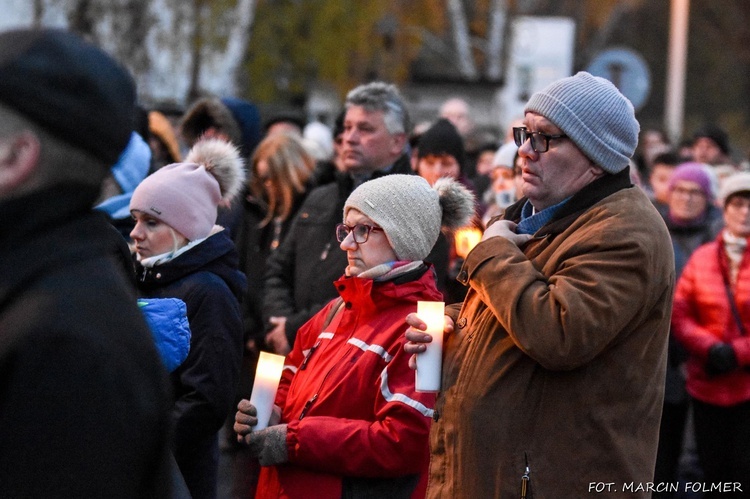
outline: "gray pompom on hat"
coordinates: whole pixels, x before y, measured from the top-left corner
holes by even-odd
[[[390,244],[399,260],[416,261],[426,258],[437,240],[442,227],[452,230],[465,226],[474,214],[475,208],[474,196],[471,191],[457,181],[449,178],[440,178],[432,187],[421,176],[394,174],[367,181],[353,191],[345,203],[344,212],[344,221],[350,209],[358,210],[383,228]]]
[[[609,81],[603,78],[594,76],[586,72],[580,72],[575,75],[555,81],[542,90],[532,95],[525,108],[525,112],[532,112],[542,115],[562,130],[579,148],[590,159],[610,173],[618,173],[627,167],[637,145],[640,128],[631,102]]]

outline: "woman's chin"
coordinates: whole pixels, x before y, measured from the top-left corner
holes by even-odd
[[[349,277],[355,277],[359,275],[359,274],[363,272],[363,269],[356,265],[349,265],[346,267],[345,274]]]

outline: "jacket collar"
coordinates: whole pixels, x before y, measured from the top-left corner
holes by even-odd
[[[10,247],[17,246],[23,241],[33,238],[35,234],[41,233],[65,224],[69,221],[77,219],[91,212],[93,204],[98,194],[98,189],[82,184],[67,184],[54,186],[17,198],[8,200],[0,203],[0,250]]]
[[[51,268],[58,268],[89,259],[113,255],[124,242],[107,221],[103,213],[90,210],[97,195],[96,189],[88,189],[84,186],[59,186],[0,203],[0,305],[17,294],[19,286],[23,286],[35,276],[46,274]]]
[[[401,275],[392,280],[380,282],[376,282],[371,279],[356,277],[342,277],[335,282],[336,287],[342,299],[347,303],[351,303],[364,313],[375,313],[377,309],[377,304],[388,298],[402,300],[410,296],[414,297],[423,295],[428,292],[429,287],[427,282],[434,279],[430,264],[424,264]],[[432,299],[439,299],[439,295]]]
[[[570,198],[555,214],[550,221],[543,226],[535,233],[535,237],[541,237],[559,234],[569,227],[581,214],[597,203],[609,196],[621,190],[632,186],[630,179],[629,166],[615,174],[606,174],[585,186]],[[524,197],[506,209],[504,219],[516,221],[520,220],[522,207],[528,199]]]
[[[188,275],[201,271],[211,272],[222,278],[238,298],[246,289],[246,279],[244,274],[238,270],[239,255],[232,241],[228,236],[226,231],[222,230],[210,236],[184,253],[169,261],[151,268],[144,268],[140,263],[136,263],[136,271],[139,289],[148,290],[165,286],[179,280]]]

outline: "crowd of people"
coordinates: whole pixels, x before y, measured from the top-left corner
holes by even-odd
[[[611,82],[584,72],[554,82],[530,96],[523,115],[489,136],[474,129],[469,103],[458,97],[446,101],[429,122],[413,124],[398,86],[385,82],[362,83],[349,91],[332,126],[291,114],[264,117],[254,103],[231,96],[199,98],[176,117],[138,106],[133,77],[108,54],[71,33],[53,28],[0,33],[0,262],[0,494],[9,497],[218,497],[220,476],[230,477],[232,497],[582,497],[606,483],[613,495],[680,497],[686,478],[708,485],[704,498],[750,491],[750,273],[750,174],[732,154],[728,134],[714,124],[700,128],[678,148],[657,130],[641,129],[632,105]],[[416,310],[418,301],[446,302],[441,392],[425,393],[415,390],[416,358],[432,340]],[[250,401],[258,354],[264,351],[286,356],[269,426],[257,432],[258,412]],[[458,229],[478,230],[481,240],[467,252],[458,250]],[[157,303],[178,304],[171,315],[150,312]]]

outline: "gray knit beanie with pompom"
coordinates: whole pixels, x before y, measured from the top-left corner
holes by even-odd
[[[459,182],[449,178],[439,179],[432,188],[427,181],[420,176],[394,174],[367,181],[353,191],[345,203],[344,212],[344,221],[350,208],[358,210],[383,228],[390,244],[399,260],[416,261],[426,258],[437,240],[442,227],[452,230],[465,226],[469,222],[475,211],[474,195]]]

